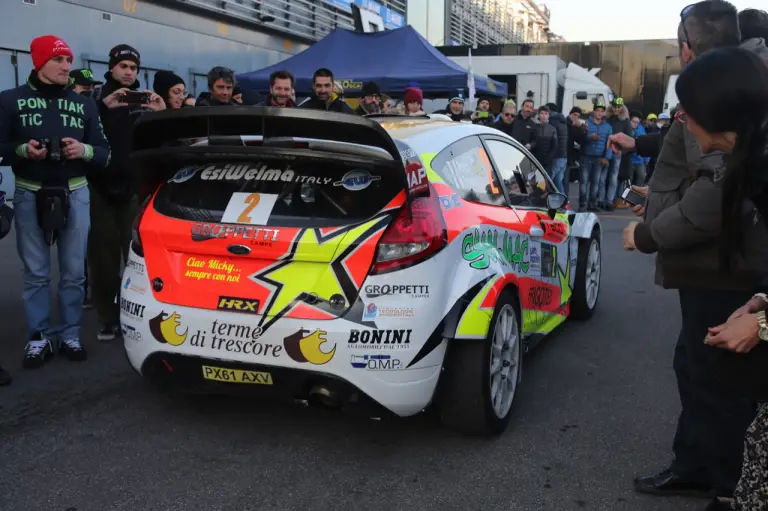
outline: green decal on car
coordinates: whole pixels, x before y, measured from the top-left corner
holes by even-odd
[[[529,272],[530,262],[527,258],[528,254],[528,240],[519,235],[511,236],[504,230],[500,246],[498,232],[495,228],[482,231],[475,229],[472,233],[467,234],[462,241],[462,257],[469,262],[471,267],[475,269],[486,269],[493,263],[497,262],[505,266],[512,266],[512,270],[524,273]]]

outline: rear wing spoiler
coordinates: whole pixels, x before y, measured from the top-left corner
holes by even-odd
[[[356,115],[306,109],[241,106],[220,106],[216,107],[197,107],[146,113],[141,115],[134,125],[131,157],[137,167],[141,196],[151,194],[161,182],[169,178],[169,166],[163,163],[166,159],[190,158],[197,159],[219,155],[231,157],[257,157],[269,148],[268,141],[276,142],[278,147],[283,139],[310,139],[321,142],[355,144],[382,150],[393,159],[382,163],[403,170],[399,173],[406,191],[410,188],[404,158],[396,143],[378,122]],[[248,137],[263,137],[264,147],[246,145],[243,140]],[[190,140],[208,139],[211,145],[199,146],[191,145]],[[407,203],[410,209],[411,196],[407,193]]]
[[[162,149],[177,146],[179,140],[209,138],[232,137],[234,147],[234,140],[241,136],[260,136],[265,139],[286,138],[308,138],[333,142],[351,143],[383,149],[396,161],[401,161],[401,156],[395,143],[386,131],[375,121],[356,115],[306,109],[241,106],[220,106],[216,107],[197,107],[146,113],[139,117],[134,126],[132,145],[132,156],[138,158],[160,153]]]

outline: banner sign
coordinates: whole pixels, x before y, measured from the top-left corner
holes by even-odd
[[[324,0],[324,2],[346,12],[351,12],[350,4],[354,3],[362,9],[373,12],[381,17],[387,29],[395,29],[405,26],[405,16],[386,7],[373,0]]]

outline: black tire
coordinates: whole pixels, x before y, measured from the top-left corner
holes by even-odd
[[[591,318],[595,311],[599,300],[599,295],[601,280],[601,269],[602,259],[601,246],[597,226],[593,230],[589,239],[580,239],[579,241],[575,280],[570,309],[570,317],[577,320],[585,320]],[[596,244],[597,250],[600,256],[597,262],[598,281],[597,282],[597,295],[591,305],[588,299],[587,284],[587,276],[589,253],[593,244]]]
[[[464,433],[488,436],[499,435],[505,430],[511,417],[522,373],[523,348],[519,301],[514,291],[507,290],[500,296],[493,315],[489,332],[485,341],[467,340],[454,340],[449,348],[444,365],[439,389],[438,406],[441,422],[448,427]],[[517,326],[517,338],[518,362],[517,383],[510,407],[505,416],[499,418],[494,411],[491,394],[491,382],[490,367],[493,338],[500,312],[506,306],[510,306],[514,312]]]

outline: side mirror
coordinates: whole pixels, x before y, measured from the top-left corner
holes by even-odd
[[[546,203],[549,217],[553,220],[558,210],[562,209],[567,204],[569,199],[565,194],[559,193],[549,193],[546,198]]]
[[[579,100],[584,100],[588,99],[588,95],[587,92],[583,91],[579,91],[577,92],[576,93],[576,98]]]

